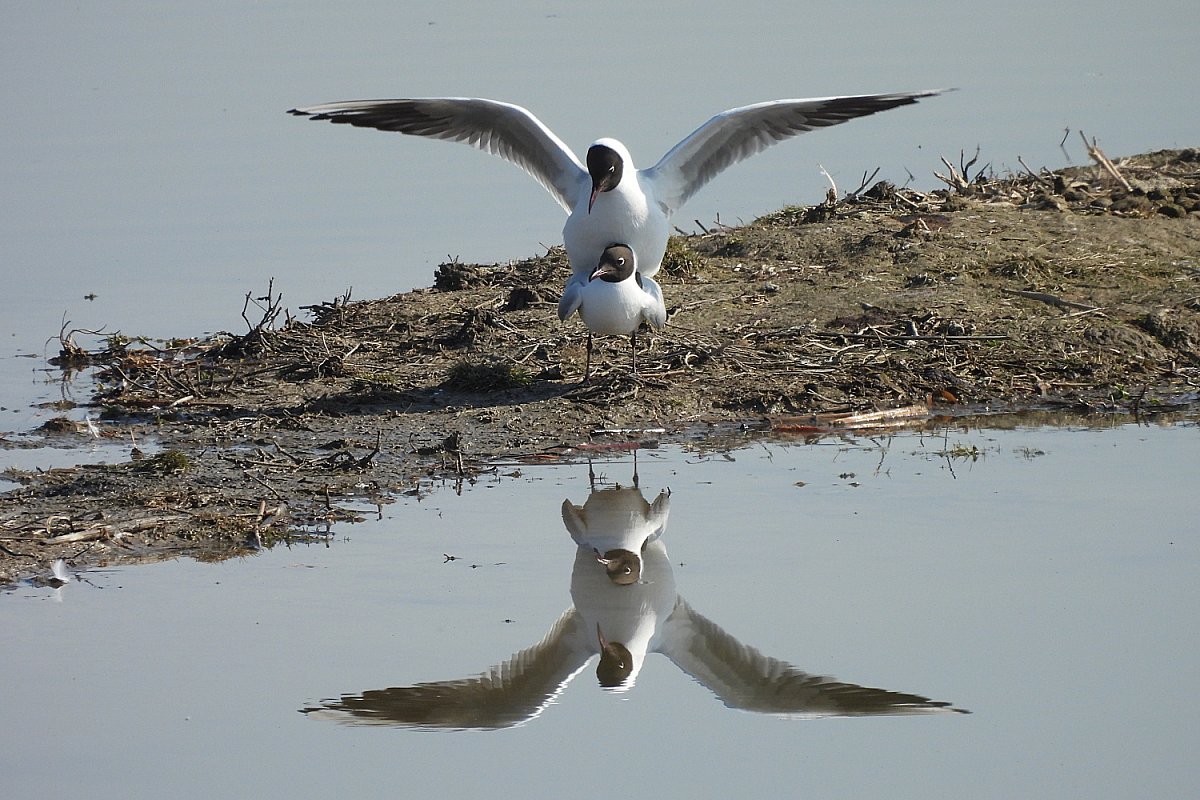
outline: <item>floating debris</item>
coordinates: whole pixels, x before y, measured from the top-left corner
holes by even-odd
[[[789,416],[770,419],[770,429],[777,432],[828,432],[882,428],[892,428],[920,424],[931,418],[931,412],[928,404],[914,404],[906,407],[866,412],[827,413],[804,416]]]

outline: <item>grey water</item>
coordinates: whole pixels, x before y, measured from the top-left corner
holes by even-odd
[[[1200,537],[1193,498],[1179,487],[1200,462],[1200,428],[1192,421],[1159,426],[971,428],[959,423],[934,432],[753,444],[732,451],[662,448],[593,463],[595,492],[585,463],[548,467],[507,464],[458,496],[450,487],[373,509],[370,522],[336,526],[325,541],[218,563],[179,561],[82,573],[60,589],[25,584],[0,596],[0,679],[7,688],[0,739],[6,790],[14,796],[393,796],[402,786],[404,796],[607,796],[614,780],[639,796],[978,797],[1190,798],[1200,777],[1192,732],[1199,705],[1189,679],[1200,669],[1195,609],[1200,601]],[[568,523],[563,504],[589,508],[593,537],[617,483],[655,507],[613,514],[652,538],[637,585],[612,585]],[[601,688],[595,655],[551,642],[564,620],[579,617],[627,640],[613,609],[642,625],[662,594],[670,614],[656,618],[661,635],[619,689]],[[913,695],[964,710],[902,714],[887,692]],[[851,685],[804,692],[793,686],[811,675]],[[487,698],[476,679],[495,665]]]

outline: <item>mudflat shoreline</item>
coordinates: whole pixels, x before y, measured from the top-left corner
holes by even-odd
[[[188,341],[109,339],[102,350],[84,351],[64,332],[58,366],[94,372],[96,432],[60,419],[41,432],[62,442],[98,436],[132,443],[127,463],[5,474],[22,486],[0,497],[0,585],[47,572],[54,557],[86,563],[192,555],[220,557],[292,537],[319,535],[323,525],[355,518],[347,508],[365,496],[378,500],[601,450],[676,441],[694,447],[735,447],[752,437],[834,433],[848,426],[881,424],[867,414],[898,408],[883,424],[925,424],[930,417],[1001,410],[1164,415],[1191,406],[1200,394],[1200,151],[1146,153],[1099,166],[994,178],[959,164],[938,192],[912,192],[882,183],[818,206],[786,208],[747,225],[673,237],[660,277],[670,316],[665,331],[639,336],[638,376],[629,375],[628,341],[598,338],[593,379],[581,384],[585,336],[581,322],[559,323],[554,306],[569,270],[562,250],[503,265],[442,264],[431,287],[383,299],[338,298],[306,309],[308,320],[293,319],[270,290],[246,307],[246,332]],[[157,449],[143,455],[135,443],[153,441]]]

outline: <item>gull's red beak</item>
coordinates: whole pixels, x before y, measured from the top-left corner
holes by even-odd
[[[594,186],[591,193],[589,200],[588,207],[588,213],[590,214],[595,201],[599,193],[599,188]]]

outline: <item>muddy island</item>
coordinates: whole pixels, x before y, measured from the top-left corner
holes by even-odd
[[[92,426],[55,418],[39,433],[49,438],[130,442],[126,462],[4,474],[21,487],[0,496],[0,585],[46,573],[56,557],[82,565],[189,555],[219,558],[327,531],[330,524],[355,519],[364,497],[379,503],[609,449],[677,443],[695,447],[736,447],[754,437],[841,434],[850,428],[923,423],[938,416],[1051,410],[1153,416],[1193,407],[1200,394],[1200,149],[1147,153],[1113,162],[1094,150],[1092,166],[997,177],[967,158],[947,166],[941,191],[919,192],[871,181],[816,206],[786,208],[741,227],[706,224],[672,238],[659,277],[670,318],[665,330],[638,336],[638,373],[631,374],[627,339],[597,338],[592,380],[582,383],[586,335],[578,318],[560,324],[555,307],[569,268],[561,248],[532,259],[500,265],[441,264],[431,287],[377,300],[336,299],[290,313],[270,289],[246,300],[246,331],[184,341],[112,336],[90,351],[64,330],[55,364],[65,371],[87,369],[93,375]]]

